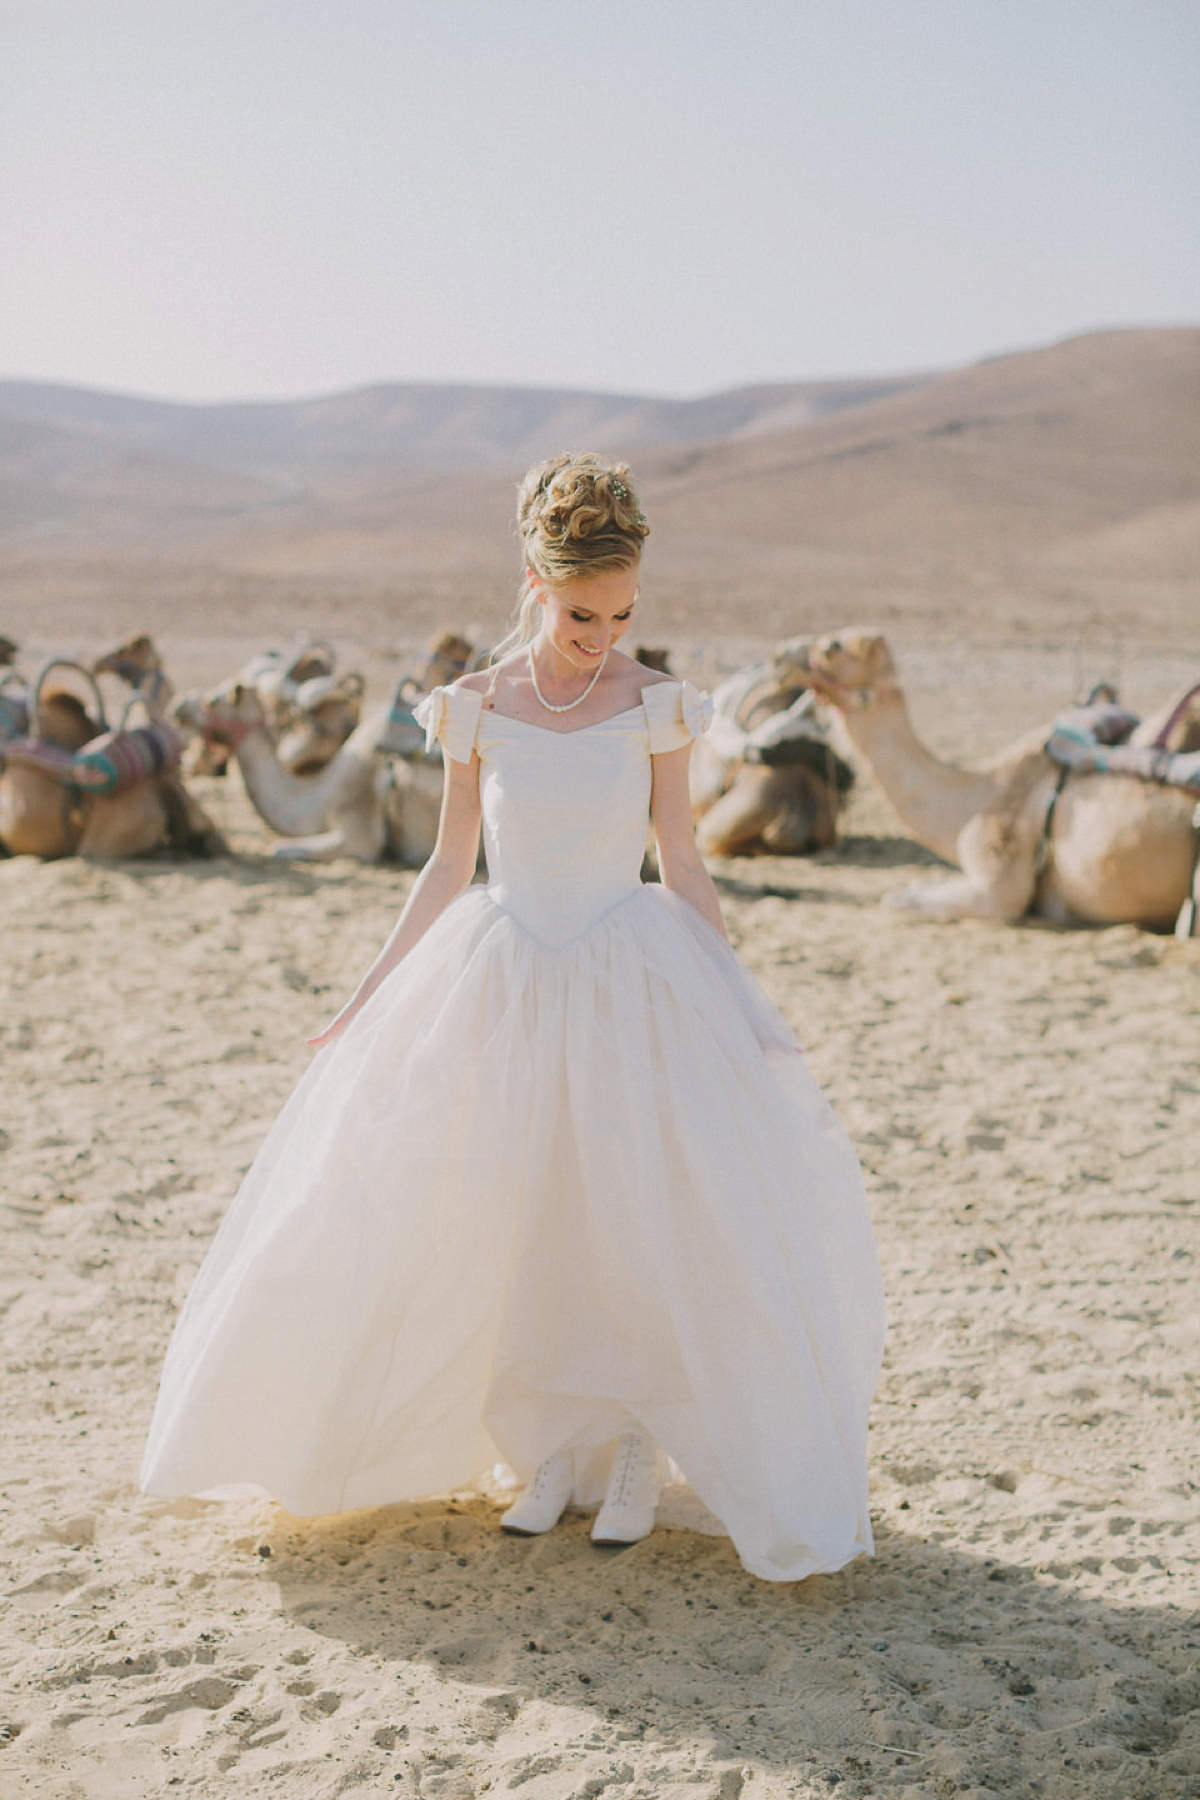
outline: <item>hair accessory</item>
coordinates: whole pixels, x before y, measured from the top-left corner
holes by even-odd
[[[620,500],[628,499],[628,490],[625,484],[618,479],[614,479],[611,484],[611,489],[614,497]]]

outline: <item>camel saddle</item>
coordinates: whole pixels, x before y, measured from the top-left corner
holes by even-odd
[[[832,747],[827,727],[818,713],[815,694],[806,688],[785,708],[746,730],[741,752],[745,763],[775,767],[804,765],[844,794],[855,782],[855,771]]]
[[[1066,773],[1113,773],[1170,786],[1200,796],[1200,752],[1171,752],[1164,742],[1180,714],[1200,688],[1199,682],[1184,698],[1151,744],[1134,745],[1127,741],[1139,721],[1110,698],[1101,699],[1071,707],[1057,718],[1045,747],[1048,755]]]
[[[414,711],[406,696],[411,690],[411,677],[406,676],[401,680],[391,700],[383,729],[375,745],[375,753],[409,759],[424,757],[427,734],[417,722]]]
[[[0,758],[6,764],[36,769],[67,787],[95,794],[109,794],[122,791],[178,766],[182,747],[177,733],[166,720],[154,719],[146,725],[104,732],[74,753],[39,738],[17,737],[6,743],[0,751]]]

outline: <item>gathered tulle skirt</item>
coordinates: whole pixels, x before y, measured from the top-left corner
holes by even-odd
[[[141,1478],[146,1491],[168,1497],[254,1482],[299,1515],[368,1507],[460,1488],[500,1460],[524,1477],[564,1445],[575,1450],[580,1503],[595,1502],[605,1447],[632,1418],[642,1423],[729,1532],[748,1570],[772,1580],[836,1568],[871,1546],[866,1473],[866,1423],[883,1345],[883,1305],[873,1237],[856,1156],[780,1017],[723,940],[691,907],[657,886],[641,887],[566,947],[541,944],[482,887],[459,896],[337,1040],[317,1055],[269,1133],[195,1281],[168,1351]]]

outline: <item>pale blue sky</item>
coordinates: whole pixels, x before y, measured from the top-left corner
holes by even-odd
[[[1200,321],[1200,4],[1195,0],[136,0],[0,0],[0,372],[186,398],[289,396],[384,380],[483,381],[690,395],[744,382],[943,366],[1104,325]]]

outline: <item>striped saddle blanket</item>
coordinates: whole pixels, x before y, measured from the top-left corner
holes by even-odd
[[[155,720],[148,725],[102,733],[74,754],[38,738],[18,737],[4,744],[0,754],[5,765],[37,769],[65,786],[96,794],[110,794],[130,788],[178,766],[181,754],[180,738],[165,720]]]
[[[1200,797],[1200,751],[1172,752],[1159,743],[1133,745],[1127,740],[1139,721],[1114,702],[1072,707],[1058,717],[1045,747],[1049,757],[1061,767],[1070,771],[1120,774],[1177,788]]]

